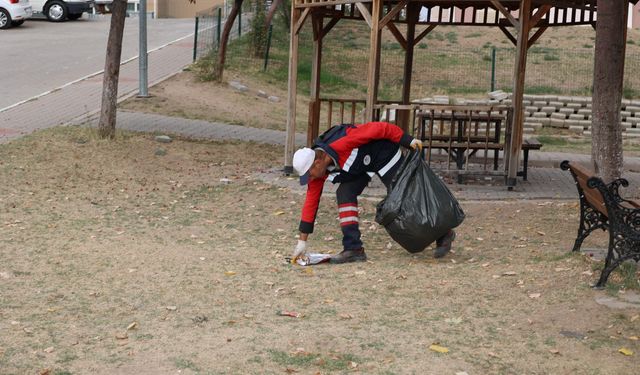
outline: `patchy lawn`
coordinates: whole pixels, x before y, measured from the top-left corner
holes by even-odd
[[[595,302],[596,297],[628,295],[621,272],[613,275],[609,289],[595,292],[588,286],[597,279],[600,263],[570,251],[578,224],[578,207],[575,201],[461,202],[468,218],[459,229],[453,254],[435,261],[428,250],[413,256],[392,243],[384,230],[374,223],[376,197],[361,200],[364,239],[370,261],[358,264],[304,268],[283,261],[294,245],[302,193],[266,184],[254,175],[281,164],[282,148],[260,145],[261,153],[247,154],[248,143],[174,141],[168,144],[156,143],[152,135],[120,133],[115,141],[98,140],[91,129],[53,128],[0,146],[0,330],[0,372],[4,374],[108,374],[119,373],[246,374],[317,373],[416,374],[433,373],[634,374],[640,365],[640,322],[638,309],[611,309]],[[315,251],[339,251],[340,238],[333,195],[325,194],[311,245]],[[585,246],[604,245],[607,236],[601,234]],[[449,349],[447,354],[428,349],[433,343]],[[279,315],[283,310],[303,314],[298,318]],[[634,352],[629,357],[618,352],[622,347]],[[637,272],[630,275],[637,284]]]

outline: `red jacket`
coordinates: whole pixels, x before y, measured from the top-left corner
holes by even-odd
[[[303,233],[312,233],[318,207],[324,184],[327,179],[334,183],[344,182],[358,177],[366,173],[372,176],[377,173],[382,176],[400,160],[401,156],[398,144],[409,148],[413,138],[396,125],[384,122],[372,122],[359,125],[339,125],[341,128],[331,134],[330,138],[317,140],[313,147],[322,149],[335,161],[334,170],[329,170],[323,178],[310,179],[302,212],[299,230]]]

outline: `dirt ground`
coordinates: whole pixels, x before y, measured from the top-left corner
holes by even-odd
[[[185,71],[151,88],[149,92],[152,97],[147,99],[132,98],[120,104],[119,108],[127,110],[161,114],[171,116],[225,123],[280,130],[286,130],[287,100],[287,92],[278,87],[247,76],[239,77],[230,72],[226,74],[223,83],[207,82],[201,82],[192,71]],[[308,99],[300,98],[298,103],[299,111],[299,125],[306,121],[307,114]],[[241,92],[228,85],[228,81],[237,81],[248,87],[249,91]],[[270,96],[275,96],[280,99],[276,102],[272,101],[265,97],[258,96],[258,91],[263,91]]]
[[[432,258],[430,249],[413,256],[394,244],[383,229],[374,222],[376,197],[360,201],[363,235],[369,259],[366,263],[306,268],[289,264],[284,259],[294,247],[302,195],[299,191],[271,185],[256,178],[256,174],[280,165],[282,148],[261,145],[262,153],[247,161],[245,143],[194,142],[178,139],[169,144],[157,143],[152,135],[120,133],[115,141],[99,141],[92,130],[74,127],[50,129],[0,146],[0,322],[0,374],[279,374],[283,373],[444,374],[635,374],[640,365],[640,310],[631,308],[614,309],[598,304],[595,298],[632,296],[634,292],[620,287],[621,275],[616,272],[608,289],[597,292],[588,286],[596,280],[601,263],[570,251],[579,220],[576,201],[461,202],[468,218],[459,229],[453,253],[439,261]],[[337,252],[341,246],[334,197],[324,195],[311,245],[316,252]],[[601,234],[585,246],[603,246],[607,239]],[[446,354],[429,349],[433,343],[448,349]],[[279,315],[282,311],[299,313],[299,317]],[[623,348],[634,352],[630,357],[619,352]]]

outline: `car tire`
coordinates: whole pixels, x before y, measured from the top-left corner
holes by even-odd
[[[7,29],[11,27],[12,26],[12,22],[10,14],[4,9],[0,9],[0,29]]]
[[[14,27],[22,25],[24,22],[24,20],[20,20],[16,21],[12,21],[12,26],[14,26]]]
[[[78,14],[70,14],[66,17],[70,20],[76,20],[82,17],[82,13]]]
[[[57,0],[53,0],[55,1],[50,2],[46,9],[46,16],[49,21],[54,22],[61,22],[66,20],[68,15],[68,11],[66,5],[62,2]]]

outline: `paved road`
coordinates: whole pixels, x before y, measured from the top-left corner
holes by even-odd
[[[61,23],[52,23],[42,20],[30,20],[20,27],[3,30],[0,34],[0,83],[2,90],[0,97],[0,110],[16,103],[56,88],[85,76],[103,70],[110,19],[109,15],[90,18],[85,14],[81,20]],[[194,19],[148,19],[148,49],[152,50],[194,32]],[[138,53],[138,17],[126,19],[122,61],[135,57]]]

